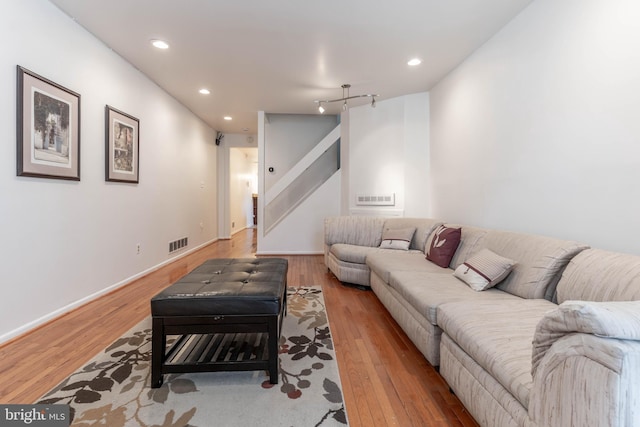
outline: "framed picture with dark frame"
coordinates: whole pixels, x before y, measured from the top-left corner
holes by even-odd
[[[80,98],[79,94],[51,81],[20,66],[17,66],[17,175],[80,181]]]
[[[106,181],[137,183],[139,182],[139,120],[132,116],[107,105],[105,110],[106,132],[106,139],[105,143],[106,151],[106,164],[105,177]]]

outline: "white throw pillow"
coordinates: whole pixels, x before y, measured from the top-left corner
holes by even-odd
[[[408,250],[412,239],[416,229],[414,226],[410,228],[396,229],[386,229],[383,231],[382,240],[380,248],[387,249]]]
[[[506,278],[511,271],[515,263],[514,261],[496,254],[488,249],[483,249],[457,267],[454,272],[454,276],[463,281],[476,291],[482,291],[490,288],[496,285]]]

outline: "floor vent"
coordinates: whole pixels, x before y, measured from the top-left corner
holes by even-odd
[[[356,196],[356,205],[367,206],[395,206],[395,193],[389,193],[391,194],[372,195],[368,195],[360,194]]]
[[[169,243],[169,252],[170,254],[179,250],[187,246],[188,244],[188,237],[186,237],[170,242]]]

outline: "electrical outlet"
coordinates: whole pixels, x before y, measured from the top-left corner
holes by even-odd
[[[138,243],[136,245],[136,253],[139,254],[141,253],[141,245],[142,244]]]

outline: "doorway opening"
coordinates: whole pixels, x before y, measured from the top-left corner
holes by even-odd
[[[232,235],[243,229],[257,226],[258,163],[258,149],[253,147],[229,147],[229,208],[230,234]]]

